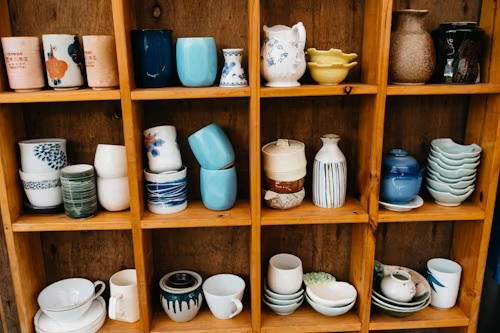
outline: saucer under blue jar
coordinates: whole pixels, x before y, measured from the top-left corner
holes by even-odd
[[[381,201],[393,204],[405,204],[414,199],[418,194],[421,188],[423,173],[424,169],[420,167],[416,159],[410,156],[408,151],[401,149],[391,149],[384,157],[382,163],[382,171],[380,197]]]

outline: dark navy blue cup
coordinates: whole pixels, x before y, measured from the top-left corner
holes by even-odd
[[[135,74],[137,88],[157,88],[169,86],[173,84],[174,68],[174,57],[172,43],[172,30],[133,30],[131,32]]]

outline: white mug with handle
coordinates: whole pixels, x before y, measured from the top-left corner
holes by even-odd
[[[219,319],[231,319],[240,313],[243,309],[242,299],[245,288],[245,283],[243,279],[238,276],[230,274],[219,274],[211,277],[206,280],[203,285],[203,291],[210,310],[215,317]]]
[[[108,314],[110,319],[133,323],[139,320],[140,316],[138,296],[136,270],[134,269],[128,269],[115,273],[110,279],[110,292],[111,296],[109,300],[109,309]]]

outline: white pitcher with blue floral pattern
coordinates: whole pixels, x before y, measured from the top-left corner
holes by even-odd
[[[306,39],[306,31],[301,21],[290,28],[283,25],[278,25],[271,27],[264,26],[263,29],[265,33],[264,43],[261,50],[261,73],[267,82],[265,86],[274,87],[287,87],[300,86],[299,80],[305,72],[306,68],[306,63],[304,50]]]

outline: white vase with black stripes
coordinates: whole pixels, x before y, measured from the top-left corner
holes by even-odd
[[[313,202],[316,206],[324,208],[338,208],[344,205],[346,196],[347,178],[347,171],[346,158],[337,145],[340,140],[340,136],[333,134],[327,134],[320,136],[324,146],[318,152],[315,157],[313,169]]]

